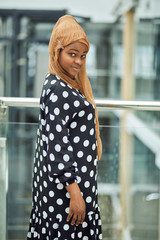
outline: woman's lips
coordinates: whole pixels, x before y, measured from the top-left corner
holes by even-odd
[[[80,69],[80,67],[72,67],[75,71],[79,71]]]

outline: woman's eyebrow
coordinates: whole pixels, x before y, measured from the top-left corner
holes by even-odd
[[[70,51],[74,51],[79,52],[79,50],[77,49],[69,49]],[[88,51],[87,50],[82,53],[87,53]]]

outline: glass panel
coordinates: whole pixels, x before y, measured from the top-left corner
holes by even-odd
[[[103,240],[121,240],[125,239],[140,240],[158,240],[159,211],[159,177],[160,157],[159,153],[160,145],[160,138],[158,134],[160,128],[153,125],[141,125],[141,121],[138,122],[139,118],[132,112],[114,111],[100,111],[101,136],[103,144],[103,151],[102,158],[98,163],[98,180],[99,202],[101,212],[103,232]],[[18,123],[10,123],[7,125],[8,129],[8,183],[7,206],[7,240],[15,240],[26,239],[28,227],[31,203],[32,170],[36,137],[37,123]],[[22,118],[20,120],[25,119],[25,115],[19,114]],[[29,121],[34,119],[30,116]]]
[[[26,239],[26,233],[28,229],[29,218],[31,207],[31,195],[32,173],[32,167],[34,155],[35,137],[36,136],[37,124],[31,123],[33,124],[27,123],[10,123],[8,127],[8,182],[9,186],[8,187],[7,216],[7,220],[8,240],[14,239],[17,240],[22,239]]]

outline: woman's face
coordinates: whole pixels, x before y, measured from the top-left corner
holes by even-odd
[[[88,51],[88,49],[86,45],[82,43],[78,42],[73,42],[75,43],[70,44],[63,49],[60,50],[59,58],[58,60],[60,65],[67,73],[70,77],[74,79],[75,77],[78,73],[82,67],[85,63],[86,59],[86,55]]]

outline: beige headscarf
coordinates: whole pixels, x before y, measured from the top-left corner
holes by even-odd
[[[55,74],[68,84],[74,88],[79,90],[86,98],[87,100],[95,106],[96,125],[97,147],[97,151],[99,161],[102,153],[102,145],[99,132],[99,127],[98,114],[95,102],[93,97],[91,85],[86,72],[86,67],[84,64],[83,66],[78,74],[77,79],[79,80],[73,80],[61,67],[58,61],[60,49],[74,42],[79,42],[83,43],[87,46],[89,51],[89,42],[85,33],[81,26],[78,23],[75,18],[69,15],[65,15],[58,20],[53,29],[50,40],[49,45],[49,65],[48,72],[54,74]]]

